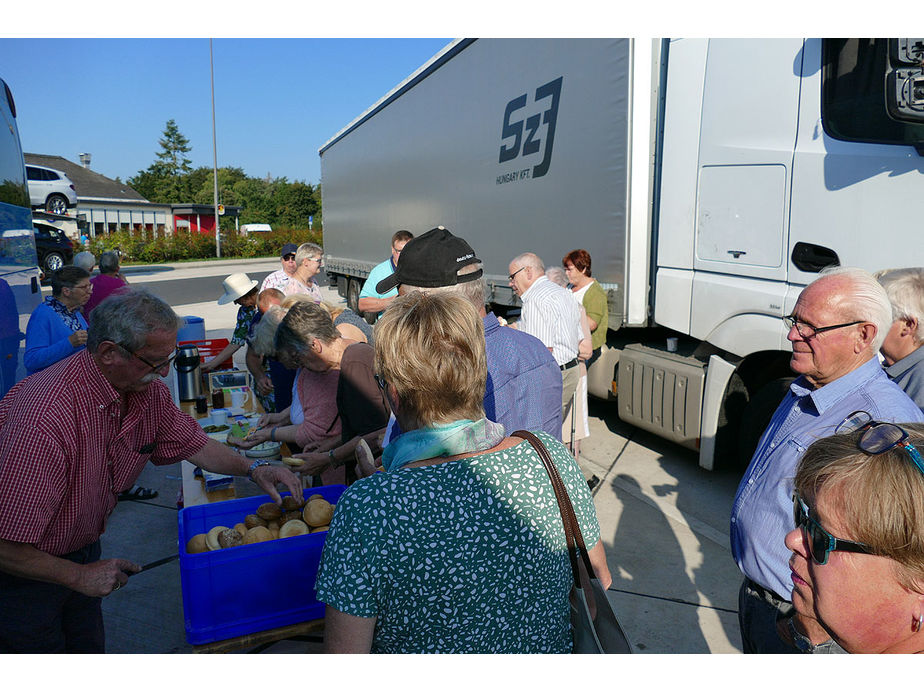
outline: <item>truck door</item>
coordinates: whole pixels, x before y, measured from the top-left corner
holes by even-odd
[[[895,121],[888,116],[883,89],[899,43],[921,53],[920,40],[898,39],[818,39],[805,41],[802,59],[802,93],[797,144],[793,166],[792,204],[788,253],[790,283],[803,286],[817,277],[818,267],[835,258],[841,265],[861,267],[873,272],[882,269],[924,265],[924,253],[920,241],[920,200],[924,182],[924,159],[919,152],[924,138],[924,124]],[[790,308],[800,287],[795,287],[787,303]]]
[[[693,267],[694,271],[690,333],[741,356],[781,340],[779,325],[785,291],[789,196],[793,152],[799,112],[801,40],[755,40],[723,39],[709,41],[704,79],[696,203]]]

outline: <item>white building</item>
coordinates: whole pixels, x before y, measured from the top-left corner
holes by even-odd
[[[157,235],[171,235],[177,227],[206,232],[215,230],[213,207],[202,205],[151,203],[126,183],[113,180],[89,169],[90,155],[80,155],[84,165],[77,164],[59,156],[24,153],[25,163],[56,169],[66,174],[74,184],[77,194],[76,227],[70,224],[56,224],[75,240],[82,232],[91,237],[115,231],[121,228],[147,231]],[[240,207],[225,207],[225,215],[235,218],[235,228]],[[69,215],[75,214],[69,209]]]

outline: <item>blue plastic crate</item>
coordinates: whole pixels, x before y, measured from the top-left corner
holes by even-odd
[[[196,554],[188,554],[185,549],[189,538],[219,525],[233,527],[262,504],[270,501],[269,496],[257,496],[184,508],[178,515],[178,533],[185,628],[188,642],[194,646],[324,617],[325,605],[317,600],[314,585],[327,531]],[[304,489],[304,498],[320,493],[329,503],[336,503],[346,487],[341,485]]]

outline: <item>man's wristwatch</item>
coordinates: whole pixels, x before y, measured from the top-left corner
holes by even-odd
[[[250,480],[253,481],[253,473],[256,468],[263,466],[272,466],[270,462],[263,460],[257,460],[252,463],[249,467],[247,471],[247,475]]]

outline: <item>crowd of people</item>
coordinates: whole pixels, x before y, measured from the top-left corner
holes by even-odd
[[[372,270],[360,294],[357,312],[325,303],[315,278],[323,265],[323,248],[313,243],[283,245],[280,269],[259,283],[241,272],[226,277],[218,304],[237,304],[237,321],[227,348],[202,365],[203,372],[216,369],[242,347],[264,415],[246,436],[227,440],[242,451],[268,441],[285,442],[300,464],[290,469],[251,460],[207,438],[193,420],[176,409],[160,379],[175,356],[178,316],[161,300],[126,283],[115,252],[101,255],[97,277],[92,255],[52,275],[52,292],[31,316],[26,332],[26,377],[0,403],[0,651],[93,652],[105,649],[99,602],[140,568],[128,560],[100,559],[99,538],[114,504],[131,492],[143,466],[188,459],[205,469],[249,476],[278,502],[279,483],[300,496],[303,485],[348,484],[329,528],[316,585],[318,598],[327,604],[325,641],[328,652],[568,652],[571,648],[568,599],[572,578],[556,496],[536,450],[516,432],[536,432],[565,482],[597,577],[611,583],[590,487],[577,463],[589,435],[587,372],[605,349],[609,309],[586,249],[574,249],[550,267],[527,251],[509,260],[509,285],[522,304],[519,315],[497,316],[487,304],[482,262],[466,240],[439,226],[416,237],[404,229],[391,236],[390,256]],[[924,268],[890,270],[873,275],[855,268],[832,268],[806,287],[784,321],[792,347],[790,368],[797,375],[765,430],[736,494],[730,524],[731,552],[742,573],[738,616],[745,653],[917,652],[924,647],[924,510],[917,509],[924,485]],[[37,451],[44,465],[29,464]]]

